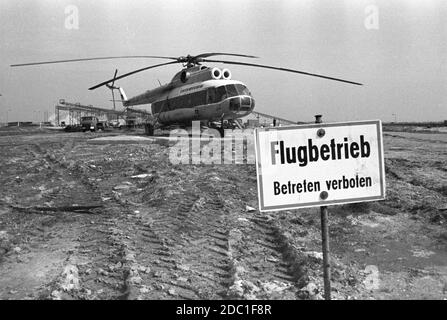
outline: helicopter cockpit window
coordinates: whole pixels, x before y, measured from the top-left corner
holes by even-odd
[[[226,85],[226,89],[227,91],[228,97],[236,96],[240,95],[239,94],[235,86],[231,84],[232,85]]]
[[[247,95],[251,96],[251,94],[247,87],[241,84],[237,84],[235,85],[237,89],[237,90],[240,95]]]
[[[225,87],[226,86],[219,86],[221,87],[217,87],[216,92],[217,90],[216,101],[220,101],[226,98],[227,98],[227,93]]]

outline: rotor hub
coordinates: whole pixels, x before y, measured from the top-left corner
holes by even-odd
[[[185,64],[185,66],[190,67],[192,67],[196,65],[200,65],[200,61],[201,63],[203,60],[203,58],[196,56],[192,56],[188,54],[187,56],[182,56],[177,59],[178,62],[181,63]]]

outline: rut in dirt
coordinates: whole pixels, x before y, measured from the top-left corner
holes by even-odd
[[[151,299],[221,299],[227,296],[228,287],[231,283],[230,262],[228,251],[228,211],[220,197],[220,192],[212,183],[189,181],[188,191],[172,193],[161,187],[165,191],[154,193],[165,200],[161,202],[149,197],[145,200],[153,206],[144,205],[138,209],[138,213],[129,222],[128,229],[133,230],[135,240],[132,249],[135,253],[136,269],[149,265],[151,272],[138,273],[137,283],[133,286],[138,289],[132,298]]]
[[[34,157],[43,161],[43,165],[49,168],[59,182],[59,186],[46,195],[47,204],[57,206],[96,205],[101,207],[93,210],[91,214],[78,215],[79,224],[78,229],[77,246],[67,259],[67,265],[77,267],[79,285],[78,290],[67,293],[62,292],[59,279],[50,285],[49,298],[105,299],[118,299],[124,294],[124,277],[122,268],[113,268],[109,267],[121,263],[123,256],[122,241],[115,231],[117,217],[122,214],[122,210],[116,210],[117,203],[106,203],[102,200],[111,194],[104,191],[93,179],[99,174],[94,172],[77,160],[86,156],[82,145],[78,145],[74,139],[63,143],[33,144],[30,149]]]
[[[127,196],[121,195],[121,203],[135,213],[121,222],[120,228],[128,234],[127,248],[132,254],[132,269],[128,276],[128,299],[245,299],[253,297],[241,291],[246,283],[253,283],[261,287],[256,297],[296,299],[296,293],[299,289],[296,281],[301,275],[297,261],[287,255],[292,248],[281,236],[281,230],[262,214],[254,214],[250,219],[248,228],[239,225],[240,211],[244,200],[234,199],[239,193],[236,183],[227,170],[220,171],[210,167],[197,167],[176,171],[175,175],[166,176],[163,170],[154,173],[149,182],[141,184],[143,191],[137,196],[133,194]],[[238,232],[245,234],[238,240]]]

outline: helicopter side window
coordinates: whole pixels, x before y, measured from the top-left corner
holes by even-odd
[[[237,96],[239,95],[237,90],[235,86],[233,85],[226,85],[226,92],[227,90],[228,97]]]
[[[186,108],[187,106],[187,98],[184,94],[183,96],[176,97],[175,100],[176,106],[175,108],[177,109],[182,108]]]
[[[217,91],[216,102],[220,101],[227,98],[227,95],[225,86],[221,86],[219,87],[218,87],[216,91]]]
[[[207,92],[205,89],[194,94],[194,106],[201,105],[202,105],[206,104],[207,98]]]
[[[188,107],[188,108],[192,106],[192,95],[190,94],[188,95],[186,95],[186,107]]]
[[[216,97],[216,88],[212,87],[207,89],[207,104],[209,104],[217,102]]]
[[[159,110],[163,109],[165,111],[173,109],[177,108],[176,107],[176,99],[174,98],[170,98],[165,100],[159,104]]]
[[[200,92],[196,92],[196,93],[191,94],[191,106],[194,106],[202,104],[200,102]]]
[[[163,109],[165,111],[168,110],[168,106],[169,100],[162,100],[164,101],[160,101],[157,105],[157,113],[162,112]]]
[[[161,109],[163,102],[155,102],[153,105],[152,109],[152,113],[159,113]]]

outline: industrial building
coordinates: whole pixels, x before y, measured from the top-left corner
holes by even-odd
[[[63,99],[60,99],[58,103],[55,107],[55,123],[57,126],[70,125],[76,125],[80,123],[81,117],[88,116],[95,116],[102,121],[108,122],[121,119],[125,121],[127,125],[138,125],[152,119],[152,115],[147,111],[129,108],[122,110],[115,110],[104,108],[95,107],[91,105],[82,105],[79,103],[73,103],[67,102]],[[67,119],[68,115],[68,121],[63,119]]]

